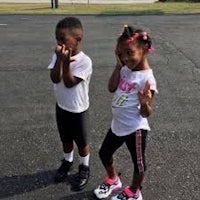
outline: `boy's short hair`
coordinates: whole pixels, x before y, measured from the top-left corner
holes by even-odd
[[[64,28],[71,29],[71,30],[74,29],[83,29],[81,21],[77,18],[73,17],[67,17],[59,21],[56,27],[56,29]]]

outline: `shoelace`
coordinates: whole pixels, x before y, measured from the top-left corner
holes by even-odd
[[[103,183],[100,185],[100,189],[107,190],[109,189],[110,185],[106,184],[107,183]]]
[[[121,193],[118,195],[118,198],[122,200],[126,200],[130,197],[127,193],[126,195],[126,190],[127,190],[129,190],[125,188],[125,190]],[[127,192],[128,192],[129,191],[127,191]]]
[[[59,171],[62,171],[66,169],[67,167],[67,166],[64,160],[60,161],[62,162],[61,167],[60,165]]]
[[[123,200],[127,200],[127,198],[128,196],[123,192],[119,194],[118,197],[119,199]]]
[[[79,175],[80,178],[86,179],[88,175],[88,170],[80,170]]]

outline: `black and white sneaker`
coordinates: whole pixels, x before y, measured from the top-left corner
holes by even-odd
[[[123,191],[110,199],[113,200],[143,200],[142,195],[140,190],[136,190],[138,191],[135,193],[132,192],[134,191],[131,191],[130,187],[125,187]]]
[[[100,184],[94,191],[95,196],[99,199],[104,199],[108,197],[115,191],[121,189],[122,185],[122,184],[119,177],[118,176],[116,180],[111,179],[108,177],[106,177],[103,182],[103,183]]]
[[[59,168],[56,173],[55,178],[54,177],[55,182],[62,182],[66,179],[68,174],[71,169],[73,162],[65,161],[67,160],[63,159],[62,162],[61,166]]]
[[[82,164],[80,165],[79,166],[79,171],[77,179],[75,184],[73,185],[72,190],[77,191],[81,190],[85,188],[89,179],[90,173],[90,171],[89,166],[87,166]]]

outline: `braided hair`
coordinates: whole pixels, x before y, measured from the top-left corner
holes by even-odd
[[[141,29],[134,29],[133,27],[126,25],[125,24],[123,32],[119,37],[117,41],[118,43],[125,42],[129,43],[134,42],[136,41],[140,47],[144,48],[145,49],[149,52],[153,52],[154,50],[153,46],[152,48],[152,43],[151,39],[147,33]]]

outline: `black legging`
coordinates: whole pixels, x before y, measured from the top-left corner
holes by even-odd
[[[113,133],[111,129],[110,128],[104,140],[100,150],[99,155],[104,166],[106,167],[112,164],[113,162],[113,155],[116,150],[125,142],[128,148],[132,158],[132,160],[134,164],[134,168],[136,173],[142,173],[146,170],[145,157],[146,140],[147,134],[147,130],[138,130],[135,132],[129,135],[125,136],[117,136]]]

